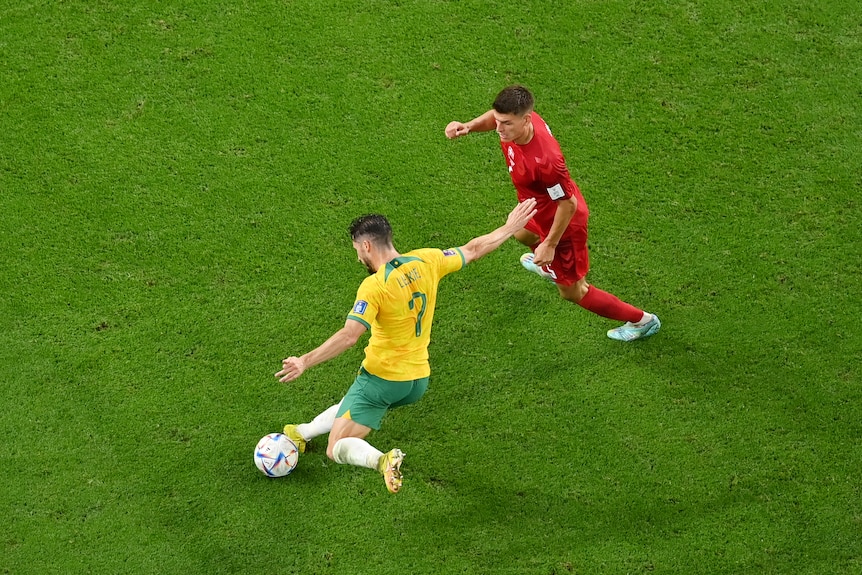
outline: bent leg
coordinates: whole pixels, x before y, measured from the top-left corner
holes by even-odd
[[[530,231],[525,228],[523,228],[513,234],[513,237],[522,244],[534,249],[537,247],[540,242],[540,236]]]
[[[400,468],[404,455],[399,449],[394,449],[385,454],[368,443],[363,439],[372,429],[344,418],[339,418],[336,422],[330,435],[330,442],[327,453],[336,463],[346,464],[378,470],[382,474],[388,490],[392,493],[397,493],[402,485],[402,475]]]
[[[582,300],[591,288],[585,277],[570,285],[565,285],[557,284],[558,291],[563,299],[579,305]]]
[[[363,439],[374,429],[379,429],[383,416],[390,407],[418,400],[424,392],[429,378],[411,381],[391,381],[382,379],[362,369],[343,399],[337,411],[329,436],[327,455],[338,464],[347,464],[374,469],[381,473],[388,490],[396,494],[402,486],[402,476],[400,468],[404,455],[399,449],[394,449],[384,454]]]
[[[329,440],[327,448],[327,456],[338,463],[349,463],[361,466],[367,466],[363,464],[345,460],[340,461],[336,456],[336,446],[341,440],[350,438],[360,440],[364,444],[370,446],[364,439],[370,432],[372,428],[343,417],[335,420],[329,435]],[[356,442],[348,442],[347,445],[354,445]],[[345,452],[340,454],[346,457]]]
[[[597,315],[607,318],[625,322],[638,323],[645,317],[645,312],[623,301],[611,294],[586,283],[585,277],[570,287],[558,286],[562,297]]]

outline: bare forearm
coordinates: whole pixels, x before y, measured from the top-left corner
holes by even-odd
[[[577,200],[573,197],[558,202],[554,220],[544,243],[556,247],[569,224],[577,209]]]
[[[309,368],[327,361],[336,357],[354,345],[358,340],[344,328],[334,334],[322,344],[318,347],[300,357],[306,368]]]
[[[505,224],[489,233],[471,240],[461,248],[466,263],[476,260],[496,249],[517,231],[523,228],[526,223],[535,215],[535,199],[530,198],[516,205],[508,216]]]
[[[488,234],[473,239],[462,248],[462,252],[467,262],[474,261],[484,256],[493,251],[503,244],[508,238],[512,236],[517,229],[510,230],[504,226]]]
[[[339,355],[354,345],[366,330],[365,324],[348,319],[342,329],[336,332],[320,346],[300,357],[291,356],[282,360],[282,369],[274,375],[283,383],[295,380],[308,368],[322,363]]]
[[[496,122],[494,116],[493,110],[490,110],[465,124],[469,128],[470,132],[485,132],[493,130],[496,128]]]

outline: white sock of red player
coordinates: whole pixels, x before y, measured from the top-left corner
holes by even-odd
[[[640,321],[634,325],[641,326],[647,323],[652,320],[653,316],[653,315],[647,312],[643,312],[643,316]]]

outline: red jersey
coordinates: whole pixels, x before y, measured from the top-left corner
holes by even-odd
[[[536,112],[532,112],[531,117],[534,130],[534,135],[530,142],[524,145],[501,141],[501,146],[512,181],[517,191],[518,200],[522,201],[531,197],[537,200],[536,209],[538,210],[532,221],[541,231],[542,240],[547,236],[552,226],[556,210],[556,200],[574,196],[577,201],[577,208],[569,225],[569,229],[563,234],[561,241],[568,239],[573,232],[586,226],[589,213],[586,203],[576,183],[571,178],[559,145],[545,122]]]

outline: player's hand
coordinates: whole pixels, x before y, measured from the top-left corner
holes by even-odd
[[[452,121],[446,126],[445,131],[447,138],[452,139],[469,134],[470,130],[468,126],[461,122],[456,121]]]
[[[555,254],[555,248],[542,242],[535,250],[533,260],[534,264],[540,267],[549,265],[553,262]]]
[[[275,376],[280,382],[284,383],[292,381],[296,379],[305,371],[306,367],[304,361],[300,358],[294,357],[290,357],[283,360],[282,370],[276,373]]]
[[[522,229],[536,213],[536,198],[528,198],[522,202],[518,203],[507,218],[507,227],[516,231]]]

